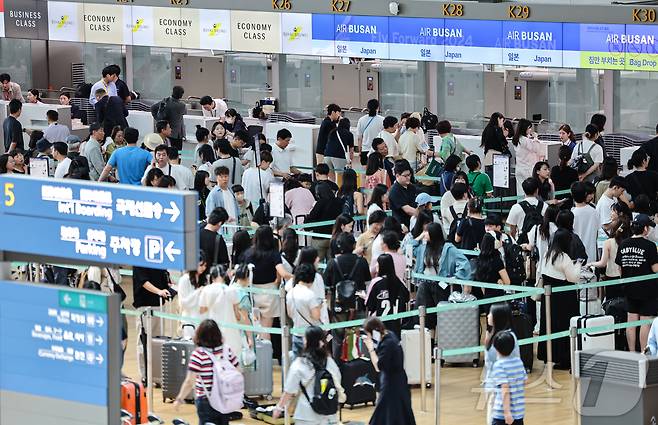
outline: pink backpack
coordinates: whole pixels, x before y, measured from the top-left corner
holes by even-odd
[[[244,378],[240,371],[229,361],[225,351],[229,347],[223,347],[221,356],[215,357],[212,350],[205,350],[209,357],[213,363],[213,385],[210,394],[204,384],[203,388],[206,395],[212,408],[223,414],[227,414],[238,411],[243,407],[244,391]]]

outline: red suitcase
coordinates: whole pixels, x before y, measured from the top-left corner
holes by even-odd
[[[133,425],[144,424],[148,424],[148,407],[146,393],[142,384],[140,383],[128,380],[124,380],[121,384],[121,409],[125,410],[133,416],[130,422]]]

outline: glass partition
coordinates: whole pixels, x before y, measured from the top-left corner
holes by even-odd
[[[658,120],[658,74],[651,72],[621,71],[615,71],[614,86],[614,94],[615,114],[614,127],[615,131],[636,132],[654,134]]]
[[[280,110],[285,111],[309,112],[317,116],[322,116],[323,112],[322,101],[322,72],[321,57],[287,55],[279,55],[280,65],[280,97],[279,102],[280,106]]]
[[[381,61],[381,65],[378,70],[379,74],[380,107],[382,114],[399,116],[403,112],[422,112],[427,103],[426,88],[426,62],[404,61]]]
[[[584,69],[558,69],[549,71],[549,121],[556,123],[568,123],[575,132],[582,132],[593,114],[602,111],[599,93],[600,77],[603,71]]]
[[[438,81],[437,85],[438,113],[440,119],[446,119],[450,121],[453,127],[462,128],[470,128],[480,130],[484,127],[485,122],[482,118],[484,114],[484,66],[480,64],[462,64],[438,63]]]
[[[23,92],[31,88],[32,82],[31,44],[30,40],[20,39],[14,39],[0,38],[0,67],[3,73],[7,73],[11,76],[11,80],[19,84]]]
[[[243,116],[249,116],[250,109],[254,107],[255,103],[262,98],[272,96],[271,85],[268,69],[267,56],[263,54],[233,53],[227,53],[225,56],[225,96],[227,99],[230,107],[236,108]]]
[[[133,70],[133,82],[134,86],[133,90],[141,94],[142,99],[150,99],[159,100],[171,95],[172,83],[172,56],[170,48],[163,48],[140,46],[132,46]]]
[[[122,45],[116,45],[85,43],[83,45],[83,59],[85,74],[85,81],[93,83],[100,81],[102,69],[106,66],[112,64],[116,64],[120,66],[122,70],[122,74],[125,79],[125,70],[124,51]]]

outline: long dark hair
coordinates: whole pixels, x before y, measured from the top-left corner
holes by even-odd
[[[231,264],[236,265],[239,261],[239,260],[243,253],[247,251],[251,247],[252,243],[252,239],[247,230],[238,230],[233,236],[232,241],[232,245]]]
[[[389,302],[394,303],[397,299],[401,288],[403,284],[399,279],[395,271],[395,267],[393,257],[389,254],[382,254],[377,258],[378,270],[378,275],[386,281],[386,285],[389,295]]]
[[[205,278],[207,275],[207,264],[208,266],[206,254],[204,250],[199,250],[198,255],[198,262],[206,264],[206,270],[197,278],[196,274],[198,270],[192,270],[188,272],[189,279],[192,286],[196,289],[200,288],[206,284]]]
[[[378,184],[373,188],[368,206],[375,204],[379,206],[380,208],[384,209],[383,202],[383,198],[386,194],[388,190],[387,186],[384,184]]]
[[[601,165],[601,173],[599,181],[609,181],[614,177],[618,175],[618,165],[617,160],[613,157],[609,156],[604,158],[603,162]]]
[[[215,153],[212,147],[208,144],[204,144],[199,147],[199,148],[197,152],[198,157],[200,158],[203,164],[208,163],[213,163],[215,160]]]
[[[390,231],[395,232],[398,237],[398,241],[402,239],[402,228],[400,223],[396,218],[388,215],[384,221],[384,225],[382,231],[382,232],[386,231]]]
[[[556,205],[548,205],[542,222],[539,226],[538,231],[539,234],[543,239],[548,241],[550,238],[550,223],[555,223],[558,214],[560,210]]]
[[[426,267],[431,267],[439,269],[440,259],[445,242],[443,234],[443,230],[440,224],[433,222],[427,225],[427,230],[429,237],[426,248],[424,262]]]
[[[533,126],[532,122],[526,119],[520,119],[517,124],[516,131],[512,140],[513,145],[518,147],[519,143],[520,137],[527,137],[527,130]]]
[[[194,188],[199,194],[201,199],[205,199],[209,190],[206,185],[205,179],[209,177],[209,172],[202,170],[200,170],[195,173]]]
[[[493,270],[493,266],[501,257],[500,252],[495,248],[496,238],[488,233],[485,234],[480,244],[480,252],[478,257],[475,278],[478,281],[486,282],[489,276],[493,274],[493,272],[497,272],[500,270]]]
[[[511,309],[508,303],[495,303],[490,306],[490,315],[491,313],[493,325],[488,337],[485,343],[487,350],[491,348],[495,335],[502,331],[506,331],[511,329],[512,314]]]
[[[315,369],[324,369],[326,366],[328,355],[326,347],[326,335],[324,330],[316,326],[309,326],[305,332],[305,344],[301,356],[307,359],[312,364]]]
[[[340,214],[336,219],[332,232],[332,239],[334,239],[338,237],[343,231],[342,230],[342,226],[355,222],[353,218],[349,216],[344,214]]]
[[[281,246],[281,252],[291,266],[295,261],[299,250],[299,239],[296,231],[290,228],[286,228],[283,233],[282,237]]]
[[[619,246],[623,240],[628,239],[632,235],[630,226],[632,213],[626,203],[618,202],[612,205],[612,209],[616,212],[618,218],[613,224],[610,234],[615,240],[618,245]]]
[[[485,127],[482,134],[480,147],[485,147],[485,139],[489,133],[498,131],[499,126],[498,121],[499,118],[504,118],[503,114],[499,112],[494,112],[490,117],[489,121]]]
[[[411,231],[411,235],[416,239],[423,231],[425,226],[433,221],[433,216],[431,212],[427,210],[423,210],[419,212],[419,213],[415,222],[414,226]]]
[[[628,161],[627,165],[629,169],[637,168],[641,167],[643,162],[648,159],[648,154],[644,148],[640,147],[632,153],[631,157]]]
[[[559,228],[556,232],[550,244],[546,255],[548,260],[549,258],[552,264],[554,264],[558,257],[562,254],[569,255],[571,242],[572,238],[571,231],[564,228]]]
[[[356,172],[352,169],[348,169],[343,172],[343,179],[341,187],[337,193],[337,197],[352,196],[358,188],[357,180],[357,176]]]
[[[310,264],[315,266],[315,262],[318,257],[318,252],[316,248],[312,247],[305,247],[300,250],[298,258],[298,264]]]
[[[369,154],[367,161],[365,174],[368,176],[374,175],[380,168],[380,156],[376,152]]]

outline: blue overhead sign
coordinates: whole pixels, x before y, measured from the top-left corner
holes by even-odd
[[[389,55],[390,59],[412,60],[435,61],[443,61],[444,57],[444,37],[445,31],[443,19],[408,18],[398,17],[389,18]]]
[[[376,58],[386,59],[389,57],[388,44],[389,21],[387,17],[360,16],[340,15],[334,15],[335,41],[336,56],[343,57]]]
[[[467,20],[445,20],[445,38],[444,38],[445,50],[444,61],[449,62],[472,63],[499,64],[502,62],[502,21]]]
[[[0,281],[0,402],[4,408],[0,411],[0,423],[69,423],[72,407],[78,417],[85,417],[87,424],[118,424],[119,396],[120,344],[119,297],[98,292],[74,290],[52,286]],[[13,403],[17,397],[22,403]]]
[[[562,67],[562,23],[534,22],[507,22],[503,23],[503,64],[512,65],[531,65],[553,67]]]
[[[70,180],[37,179],[24,176],[2,175],[0,181],[4,197],[0,205],[0,214],[6,234],[0,243],[0,250],[15,253],[26,253],[83,263],[119,264],[154,268],[186,270],[195,267],[198,247],[196,192],[186,192]],[[34,238],[24,236],[25,229],[33,229],[39,236]]]

